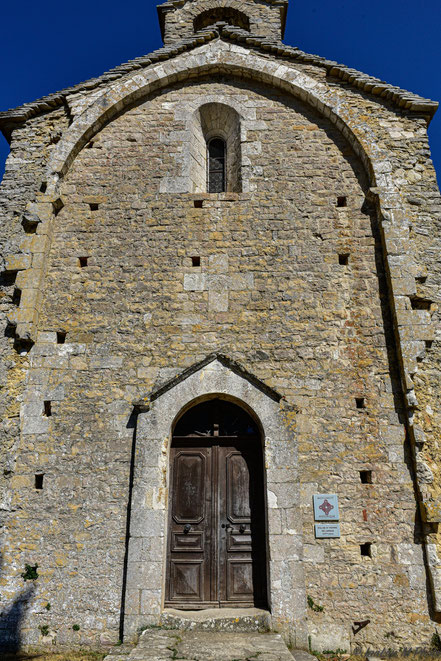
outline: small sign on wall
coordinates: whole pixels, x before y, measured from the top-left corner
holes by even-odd
[[[318,521],[339,521],[338,497],[336,494],[313,494],[314,518]]]
[[[340,525],[337,523],[327,523],[325,524],[315,524],[315,538],[340,538]]]

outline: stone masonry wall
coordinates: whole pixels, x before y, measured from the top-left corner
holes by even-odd
[[[2,221],[0,231],[0,254],[2,255],[0,281],[0,324],[3,330],[0,336],[0,417],[1,421],[0,440],[1,469],[0,474],[0,536],[4,534],[4,528],[10,508],[10,478],[14,471],[20,431],[19,426],[20,399],[23,389],[28,362],[26,351],[21,351],[19,346],[14,347],[14,333],[8,322],[7,316],[17,307],[14,293],[17,288],[17,277],[20,271],[29,267],[29,255],[23,255],[18,259],[10,258],[20,253],[24,240],[36,227],[24,220],[26,204],[34,199],[36,187],[43,176],[43,172],[50,154],[67,124],[64,108],[37,118],[14,131],[10,151],[1,185],[0,206],[0,214]]]
[[[38,563],[40,576],[22,626],[27,643],[45,642],[37,626],[46,624],[57,643],[94,643],[118,640],[133,425],[133,401],[212,352],[222,352],[277,390],[298,410],[297,425],[305,548],[306,594],[325,609],[320,613],[309,611],[312,646],[333,645],[331,629],[336,641],[377,647],[428,644],[434,629],[428,611],[421,533],[403,422],[404,417],[376,216],[366,197],[368,183],[359,160],[332,124],[293,98],[263,87],[218,79],[163,90],[107,125],[78,156],[60,189],[64,205],[57,215],[37,341],[28,355],[30,366],[22,408],[20,458],[11,480],[13,491],[3,586],[9,602],[24,588],[20,575],[26,563]],[[252,192],[214,195],[159,193],[163,177],[179,176],[180,133],[184,127],[177,110],[209,95],[229,95],[235,104],[256,110],[256,125],[247,135]],[[335,492],[340,495],[342,539],[315,541],[313,537],[312,493]],[[352,622],[367,619],[372,623],[353,638]],[[44,472],[44,490],[34,489],[34,474]],[[372,470],[372,484],[361,484],[360,470]],[[360,555],[360,544],[371,543],[371,557]],[[278,520],[270,525],[289,530],[290,522]],[[290,484],[283,484],[284,498],[290,499]],[[66,334],[65,343],[57,343],[57,333]],[[200,266],[192,266],[192,256],[200,256]],[[166,139],[173,130],[176,142]]]

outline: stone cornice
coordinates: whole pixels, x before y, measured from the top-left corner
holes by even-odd
[[[14,127],[41,113],[49,112],[64,105],[69,96],[99,88],[136,70],[145,68],[159,61],[171,59],[185,51],[189,51],[211,41],[220,38],[226,41],[235,42],[248,49],[268,54],[275,58],[308,64],[324,68],[328,75],[366,93],[380,98],[405,111],[424,114],[429,122],[438,108],[438,103],[392,85],[346,66],[319,56],[306,53],[298,48],[289,46],[280,41],[271,40],[265,37],[259,37],[239,28],[230,26],[220,22],[195,34],[193,38],[184,39],[178,43],[158,49],[147,55],[129,61],[110,70],[99,77],[94,78],[20,106],[0,113],[0,128],[8,139]]]

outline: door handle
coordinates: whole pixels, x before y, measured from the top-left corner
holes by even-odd
[[[232,526],[229,524],[222,524],[221,527],[227,530],[232,529]]]
[[[191,529],[191,525],[189,524],[187,524],[185,525],[183,530],[184,534],[188,534],[189,533]]]
[[[245,532],[246,528],[245,524],[241,524],[239,530],[240,533],[243,534]]]

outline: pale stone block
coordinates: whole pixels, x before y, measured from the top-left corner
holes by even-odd
[[[224,312],[228,311],[229,303],[229,297],[227,291],[209,291],[208,301],[208,305],[209,311],[214,312]]]
[[[30,268],[31,264],[32,258],[30,254],[22,254],[11,255],[7,256],[5,260],[5,271],[19,271],[24,270]]]
[[[215,273],[228,273],[229,263],[229,258],[227,254],[221,254],[217,255],[209,255],[209,266],[210,272]]]
[[[24,434],[47,434],[49,427],[49,419],[41,415],[38,417],[29,417],[23,418],[21,426],[22,432]]]
[[[303,561],[315,564],[319,564],[324,562],[325,556],[325,551],[323,546],[317,543],[318,544],[305,544],[303,548]]]
[[[161,590],[153,590],[143,589],[141,592],[141,613],[143,616],[147,615],[158,616],[161,611]]]
[[[50,332],[40,331],[38,334],[38,342],[41,343],[56,343],[57,339],[57,337],[56,332]]]
[[[191,291],[203,291],[207,289],[207,275],[203,273],[192,273],[188,274],[184,274],[184,290]]]

